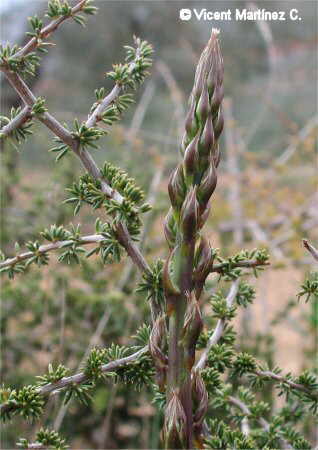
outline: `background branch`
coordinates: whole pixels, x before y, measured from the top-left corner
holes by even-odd
[[[245,260],[235,263],[234,263],[230,266],[233,268],[251,268],[261,266],[266,266],[270,264],[269,262],[261,262],[257,260]],[[222,273],[223,269],[227,267],[229,263],[220,263],[212,266],[210,273]]]
[[[36,388],[37,393],[45,397],[59,393],[60,390],[74,384],[77,385],[86,382],[89,378],[83,371],[68,377],[64,377],[55,383],[49,383],[41,387]],[[148,351],[148,345],[138,351],[126,357],[115,360],[101,366],[101,371],[104,373],[111,372],[135,362],[137,360]],[[16,406],[8,403],[4,403],[0,405],[0,415],[16,410]]]
[[[196,365],[195,365],[193,370],[197,371],[198,370],[202,370],[205,366],[207,361],[208,355],[212,347],[217,344],[219,340],[222,336],[225,326],[226,320],[222,319],[219,319],[212,335],[209,339],[207,345],[200,358]],[[233,304],[238,291],[239,281],[238,279],[232,283],[231,287],[226,299],[227,308],[230,308]]]
[[[269,371],[256,370],[254,373],[259,376],[264,377],[270,378],[272,379],[288,385],[292,388],[305,393],[311,396],[314,393],[310,390],[312,389],[307,388],[302,384],[297,383],[281,375],[279,375],[273,372],[268,370]]]

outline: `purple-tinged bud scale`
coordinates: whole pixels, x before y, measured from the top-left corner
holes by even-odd
[[[196,255],[196,270],[195,277],[196,279],[200,279],[202,277],[206,276],[207,273],[213,262],[213,254],[211,246],[209,242],[203,237],[201,237],[199,247],[197,248]]]
[[[170,208],[166,217],[164,221],[164,231],[165,237],[170,248],[173,248],[175,244],[176,236],[175,224],[175,220],[172,207]]]
[[[192,180],[196,172],[197,167],[198,169],[199,152],[198,148],[199,134],[197,134],[193,139],[188,146],[185,151],[183,165],[184,163],[184,167],[186,179],[186,183],[189,184],[189,180],[193,181]]]
[[[203,127],[209,113],[210,106],[209,103],[209,97],[208,90],[206,82],[203,87],[202,92],[197,105],[196,112],[201,127]]]
[[[199,230],[203,227],[207,220],[209,216],[211,208],[211,202],[208,202],[204,210],[199,216],[198,228]]]
[[[167,404],[165,412],[164,433],[165,447],[171,449],[184,448],[186,441],[186,416],[182,404],[176,391],[172,391],[171,397]]]
[[[202,317],[199,305],[194,296],[193,293],[187,293],[187,301],[188,303],[184,321],[183,334],[183,340],[187,355],[187,366],[190,371],[195,361],[195,349],[196,343],[201,332],[203,327]]]
[[[171,203],[174,209],[179,210],[181,207],[185,197],[186,193],[186,188],[184,180],[183,167],[182,165],[179,165],[172,174],[169,181],[168,186],[168,191]]]
[[[217,173],[214,164],[213,158],[212,157],[208,169],[203,178],[198,188],[198,201],[199,199],[201,213],[203,212],[215,189],[217,184]]]
[[[196,370],[192,377],[192,393],[195,411],[194,416],[194,427],[197,428],[201,427],[208,408],[208,396],[206,388],[203,380],[200,374]]]
[[[182,235],[184,242],[188,242],[193,239],[197,230],[198,218],[198,208],[199,206],[196,195],[197,187],[192,187],[187,195],[182,207],[180,216],[180,220]]]
[[[187,114],[185,122],[185,128],[187,135],[188,139],[191,139],[197,132],[199,127],[197,121],[195,113],[195,108],[196,104],[192,99],[190,108],[188,113]]]
[[[222,108],[220,107],[219,111],[217,116],[213,121],[214,132],[215,140],[217,140],[221,134],[223,130],[224,124],[224,118]]]
[[[220,152],[219,146],[220,145],[216,144],[213,150],[213,159],[215,167],[216,168],[217,168],[220,162],[220,155],[221,157]]]
[[[217,113],[218,110],[220,106],[224,96],[224,93],[223,86],[216,85],[214,90],[213,95],[211,99],[211,110],[213,114]]]
[[[202,134],[200,138],[199,151],[200,157],[205,157],[209,155],[212,149],[214,142],[214,132],[212,119],[212,115],[213,114],[209,113],[206,120],[204,128]]]

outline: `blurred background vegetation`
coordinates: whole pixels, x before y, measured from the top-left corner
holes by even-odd
[[[303,21],[269,22],[183,22],[178,19],[181,6],[221,10],[247,7],[247,2],[207,2],[121,1],[98,1],[99,12],[83,29],[74,23],[65,23],[53,36],[54,46],[44,58],[39,74],[28,82],[36,94],[46,97],[49,111],[61,121],[70,124],[75,116],[84,121],[94,100],[94,88],[112,86],[103,75],[124,58],[123,45],[131,43],[134,34],[152,43],[155,50],[155,61],[152,73],[136,96],[136,102],[104,140],[101,148],[93,154],[101,165],[106,159],[127,170],[151,195],[154,211],[148,215],[144,251],[149,261],[168,255],[162,231],[163,218],[168,208],[166,189],[168,176],[178,159],[178,149],[196,62],[213,26],[221,28],[221,39],[225,65],[225,130],[222,141],[222,159],[218,185],[206,231],[214,247],[220,247],[224,256],[242,248],[267,247],[271,255],[271,267],[256,281],[257,297],[253,306],[235,322],[241,345],[272,366],[277,363],[287,371],[312,367],[317,348],[317,303],[298,306],[296,298],[300,283],[311,269],[312,260],[301,247],[301,237],[317,242],[316,138],[317,134],[317,1],[259,1],[254,6],[271,10],[299,9]],[[84,260],[81,266],[71,267],[55,264],[52,256],[50,265],[43,270],[33,268],[25,275],[12,281],[2,280],[2,382],[18,387],[33,380],[35,375],[45,372],[49,362],[61,363],[76,370],[92,345],[128,344],[137,327],[150,318],[147,301],[134,291],[138,276],[127,259],[122,263],[104,267],[96,259]],[[56,165],[53,153],[48,153],[52,138],[47,129],[38,122],[30,139],[17,149],[9,144],[2,148],[2,186],[1,245],[7,254],[14,254],[14,243],[38,238],[39,232],[52,223],[60,224],[81,223],[83,233],[93,233],[95,219],[90,209],[84,209],[74,218],[71,206],[62,203],[67,196],[65,190],[82,172],[76,157],[69,154]],[[161,417],[149,400],[150,387],[137,394],[128,387],[108,382],[95,391],[92,405],[85,407],[72,402],[66,415],[58,395],[47,406],[46,425],[59,428],[73,448],[158,448]],[[28,25],[26,18],[36,12],[40,17],[46,10],[46,1],[23,0],[2,6],[1,40],[23,44]],[[12,448],[18,437],[32,438],[38,427],[15,420],[14,425],[4,427],[2,448]],[[20,101],[1,77],[1,110],[4,115]],[[314,441],[314,427],[305,422],[306,435]],[[267,402],[272,400],[271,387],[265,394]],[[216,280],[210,279],[209,288],[215,288]],[[280,405],[271,401],[273,411]]]

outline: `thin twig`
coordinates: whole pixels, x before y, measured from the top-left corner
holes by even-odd
[[[65,248],[74,244],[74,240],[65,240],[61,241],[57,241],[53,243],[39,246],[41,247],[37,250],[39,254],[44,254],[48,252]],[[18,256],[10,258],[0,262],[0,268],[12,266],[25,260],[29,259],[34,256],[34,252],[30,251],[16,255]],[[85,245],[89,244],[98,243],[106,239],[101,235],[98,234],[94,235],[90,235],[81,237],[76,243],[79,245]]]
[[[131,123],[127,132],[126,138],[130,145],[134,142],[133,141],[139,132],[142,124],[144,120],[147,110],[150,104],[156,89],[156,86],[153,80],[150,80],[147,84],[144,90],[140,100],[135,110]]]
[[[35,443],[30,443],[23,447],[25,449],[38,449],[45,450],[51,449],[55,448],[51,446],[46,446],[38,442],[33,442]],[[19,447],[21,448],[20,445]]]
[[[59,18],[52,21],[47,25],[43,28],[38,37],[33,37],[26,43],[24,47],[17,51],[12,57],[16,59],[22,58],[37,48],[37,46],[41,44],[41,41],[46,38],[59,27],[62,23],[68,19],[71,19],[73,15],[79,12],[86,4],[87,0],[82,0],[72,8],[70,15],[65,15]]]
[[[239,408],[244,414],[248,416],[251,415],[251,412],[247,405],[239,399],[235,397],[231,396],[228,396],[227,399],[228,401]],[[259,420],[258,421],[262,427],[265,431],[269,431],[270,426],[268,422],[264,419],[261,417],[257,419]]]
[[[247,416],[251,416],[251,412],[247,405],[239,399],[233,396],[228,396],[227,399],[230,403],[237,407]],[[266,432],[270,432],[270,424],[262,417],[258,417],[257,420],[259,424]],[[283,446],[283,448],[287,449],[291,449],[293,448],[284,438],[280,438],[280,440]],[[247,419],[247,417],[246,417],[242,420]],[[243,433],[243,428],[242,431]]]
[[[297,137],[284,151],[279,157],[274,164],[281,166],[285,164],[292,156],[296,151],[300,143],[301,143],[313,132],[318,129],[318,115],[313,116],[306,124],[298,133]]]
[[[65,284],[63,281],[61,289],[61,308],[60,329],[59,350],[59,361],[63,361],[64,357],[64,353],[65,335],[65,329],[66,309],[66,299]]]
[[[90,378],[83,372],[78,373],[68,377],[64,377],[60,380],[55,383],[49,383],[43,386],[36,389],[37,393],[45,397],[59,393],[62,389],[67,387],[73,384],[82,384]],[[144,354],[148,352],[148,346],[146,346],[134,353],[126,357],[115,360],[101,366],[101,371],[104,373],[111,372],[135,362],[137,360]],[[8,404],[10,403],[3,403],[0,407],[0,413],[2,414],[7,413],[16,409],[16,405]]]
[[[117,84],[115,84],[115,85],[110,93],[106,96],[104,98],[101,102],[95,109],[86,122],[86,126],[89,128],[94,126],[97,122],[101,120],[102,113],[103,113],[108,106],[117,99],[121,91],[121,87]]]
[[[304,246],[311,254],[316,261],[318,261],[318,251],[307,239],[303,239],[302,241]]]
[[[251,268],[259,266],[266,266],[270,264],[269,262],[261,262],[257,260],[245,260],[235,263],[234,263],[230,266],[233,268]],[[226,261],[225,263],[221,263],[213,265],[211,269],[210,273],[214,273],[214,272],[218,273],[222,273],[223,269],[227,267],[228,263]]]
[[[148,264],[137,245],[135,244],[130,235],[125,224],[123,223],[118,223],[116,226],[116,231],[118,239],[121,244],[126,250],[128,254],[141,272],[151,272],[150,266]]]
[[[264,242],[265,243],[270,247],[271,251],[271,252],[277,259],[281,259],[285,256],[284,255],[283,251],[276,245],[275,246],[275,242],[271,240],[267,232],[261,226],[257,221],[253,220],[246,220],[246,225],[247,227],[250,231],[256,241]]]
[[[6,137],[11,134],[14,130],[20,127],[32,117],[31,113],[31,109],[29,106],[25,106],[20,112],[20,113],[15,116],[11,121],[0,130],[0,137],[2,138]]]
[[[305,387],[304,385],[300,384],[288,379],[281,375],[279,375],[273,372],[268,370],[269,371],[256,370],[254,373],[259,376],[264,377],[270,378],[272,379],[288,385],[292,388],[298,390],[302,392],[304,392],[309,395],[313,395],[313,393],[310,389]]]
[[[217,323],[216,327],[212,335],[209,339],[206,347],[201,356],[194,368],[194,371],[201,370],[205,367],[208,357],[208,355],[212,347],[217,344],[222,336],[225,326],[226,321],[223,319],[219,319]],[[233,305],[237,292],[238,292],[239,280],[235,280],[232,284],[229,292],[226,299],[227,308],[229,308]]]
[[[146,202],[150,204],[150,205],[155,204],[156,199],[159,193],[159,188],[163,175],[164,169],[164,165],[161,161],[159,166],[158,164],[156,167],[155,173],[152,179],[149,189],[149,193],[147,197]],[[143,245],[145,241],[145,239],[149,231],[149,228],[151,220],[150,220],[153,216],[150,210],[150,214],[148,214],[147,219],[144,223],[143,229],[141,234],[140,243],[140,247],[143,248]]]
[[[239,165],[238,156],[239,150],[238,146],[237,131],[234,124],[232,101],[230,98],[224,99],[225,138],[227,161],[226,159],[227,166],[227,170],[231,177],[231,182],[229,188],[229,194],[228,199],[232,212],[234,227],[233,234],[235,246],[241,247],[243,240],[243,233],[244,229],[242,224],[243,220],[241,197],[241,191],[242,179]]]
[[[246,436],[249,436],[250,432],[250,428],[248,419],[246,418],[248,417],[244,417],[242,420],[241,425],[241,429],[242,433]]]
[[[169,90],[171,99],[174,105],[174,111],[178,126],[178,133],[179,139],[181,139],[184,131],[184,123],[186,114],[184,108],[184,96],[176,81],[170,68],[163,60],[159,60],[155,67],[161,75],[167,86]]]
[[[23,80],[18,74],[12,71],[6,66],[2,66],[1,69],[6,76],[9,82],[21,98],[26,105],[32,108],[35,103],[37,99]],[[73,137],[69,131],[64,127],[52,116],[47,112],[37,116],[39,120],[43,123],[57,136],[65,143],[72,148],[78,143]]]
[[[150,269],[148,265],[145,261],[139,249],[132,240],[124,224],[119,224],[117,228],[117,234],[119,229],[121,233],[119,240],[133,261],[142,272]],[[61,241],[57,241],[53,243],[40,246],[38,250],[37,249],[38,254],[44,254],[56,250],[63,249],[74,244],[74,240],[65,240]],[[34,257],[34,252],[28,251],[11,258],[8,258],[0,263],[0,269],[14,265]],[[84,245],[102,242],[105,238],[104,236],[98,234],[94,235],[84,236],[75,242],[78,245]]]
[[[107,408],[105,416],[101,426],[101,430],[99,434],[98,439],[99,448],[106,448],[107,443],[108,439],[108,435],[110,430],[112,414],[114,409],[117,391],[118,391],[119,387],[118,385],[113,384],[109,394],[107,405]]]
[[[257,26],[264,41],[266,46],[269,69],[269,75],[266,88],[263,92],[265,92],[264,99],[261,105],[262,105],[254,122],[249,128],[248,134],[245,139],[245,144],[246,148],[248,147],[260,126],[263,124],[264,118],[267,112],[268,108],[268,104],[274,92],[274,88],[276,80],[277,64],[277,51],[274,40],[273,35],[269,23],[265,21],[256,21],[256,26]],[[247,2],[248,8],[254,11],[259,7],[253,2]]]
[[[95,126],[97,122],[101,120],[101,117],[106,108],[118,98],[122,88],[119,84],[115,84],[113,88],[109,94],[105,96],[103,100],[100,103],[94,110],[86,122],[86,126],[89,128]],[[140,47],[137,47],[136,54],[134,60],[129,63],[127,73],[130,74],[134,71],[136,66],[136,62],[140,56]]]

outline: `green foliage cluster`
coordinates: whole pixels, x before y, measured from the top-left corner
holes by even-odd
[[[163,287],[162,276],[164,261],[159,258],[152,266],[150,272],[146,272],[142,275],[142,279],[139,283],[138,288],[137,286],[136,292],[145,293],[147,300],[153,299],[159,305],[163,305],[164,301],[164,294]]]
[[[120,95],[107,107],[104,110],[99,117],[99,120],[105,124],[111,126],[120,119],[124,111],[127,110],[130,105],[134,102],[133,95],[129,93],[124,94]],[[95,90],[96,102],[93,104],[90,112],[93,113],[97,107],[101,104],[104,98],[106,97],[107,93],[104,87]]]
[[[33,125],[32,121],[29,121],[16,128],[14,128],[10,135],[11,138],[19,144],[26,140],[28,136],[32,134],[32,130],[30,129]],[[21,113],[22,109],[21,107],[17,107],[17,108],[12,107],[10,111],[10,116],[8,117],[4,116],[0,116],[0,124],[1,126],[9,124],[11,121],[17,117],[19,113]],[[0,138],[4,138],[4,134],[0,134]]]
[[[305,297],[305,301],[308,302],[312,296],[313,300],[313,301],[317,301],[318,297],[318,272],[314,272],[310,274],[310,275],[301,286],[301,291],[297,294],[298,299]]]
[[[41,428],[36,435],[35,443],[44,448],[52,448],[58,450],[65,450],[69,447],[64,440],[56,431],[48,429]],[[30,442],[26,439],[22,438],[17,442],[17,446],[24,449],[29,448]]]
[[[126,64],[117,64],[113,65],[113,71],[108,72],[107,76],[120,86],[127,87],[134,89],[144,81],[145,77],[148,73],[147,70],[151,67],[152,63],[151,56],[153,52],[152,47],[147,42],[139,40],[141,38],[134,37],[135,45],[137,47],[125,46],[127,56],[126,57]]]
[[[72,9],[70,5],[67,1],[63,0],[63,3],[59,0],[52,0],[48,2],[48,10],[46,16],[52,19],[56,19],[62,17],[67,17],[71,16],[73,20],[83,26],[85,23],[84,17],[77,14],[73,14]],[[96,14],[97,10],[96,6],[92,6],[92,1],[89,0],[84,3],[84,6],[80,9],[84,13],[90,15]],[[30,20],[32,27],[34,28],[32,24],[32,20]],[[42,29],[42,24],[41,27]]]
[[[254,276],[257,277],[260,271],[264,270],[263,266],[269,263],[269,255],[267,249],[254,249],[250,251],[248,250],[242,250],[235,255],[227,259],[222,258],[221,256],[217,255],[216,258],[220,263],[220,268],[219,273],[224,276],[226,280],[234,280],[238,278],[242,275],[242,269],[236,266],[242,263],[242,267],[244,267],[244,261],[254,261],[255,265],[252,268]]]
[[[76,118],[74,121],[74,127],[72,131],[71,129],[71,134],[76,141],[77,141],[79,146],[84,149],[89,148],[99,149],[96,143],[102,136],[106,135],[106,131],[102,130],[97,127],[87,127],[85,123],[80,123]],[[54,137],[54,141],[57,145],[51,148],[50,151],[57,153],[56,162],[57,162],[64,156],[71,151],[70,147],[62,141],[62,139],[58,137]],[[67,125],[64,126],[68,129]]]
[[[16,44],[12,46],[8,43],[5,46],[1,45],[0,48],[0,58],[1,64],[7,64],[12,71],[30,75],[35,77],[36,69],[39,65],[40,61],[40,57],[34,52],[29,52],[26,56],[19,58],[14,57],[18,51],[21,50]]]
[[[21,49],[17,44],[12,46],[8,43],[4,46],[0,45],[0,58],[1,64],[8,65],[10,69],[14,72],[35,76],[37,67],[40,65],[41,58],[33,51],[20,55]],[[71,17],[74,21],[83,26],[85,23],[85,18],[81,15],[77,13],[74,14],[70,5],[66,0],[61,1],[59,0],[52,0],[48,2],[48,8],[47,17],[54,19],[61,18],[65,19]],[[27,34],[36,40],[35,49],[41,53],[46,53],[47,51],[46,47],[52,43],[45,41],[46,34],[43,30],[43,21],[35,15],[35,16],[29,18],[29,20],[32,32],[27,32]],[[96,13],[97,9],[96,7],[92,6],[90,0],[87,0],[80,9],[84,14],[91,15]]]
[[[31,385],[25,386],[19,390],[1,389],[1,394],[2,402],[4,398],[8,409],[4,411],[4,413],[1,412],[1,418],[4,420],[10,420],[13,416],[17,414],[21,415],[25,419],[33,420],[39,418],[43,412],[43,408],[44,402],[41,396],[38,392],[36,386]]]

